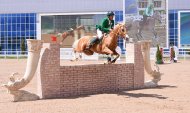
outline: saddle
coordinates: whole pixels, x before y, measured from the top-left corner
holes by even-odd
[[[86,48],[87,50],[91,48],[91,47],[95,45],[102,44],[103,39],[107,36],[105,35],[103,35],[102,38],[99,39],[98,36],[92,36],[92,37],[89,42]]]
[[[98,36],[92,36],[92,40],[91,38],[90,43],[93,42],[95,43],[93,44],[101,44],[104,38],[107,37],[107,34],[104,33],[102,37],[101,36],[100,40]]]

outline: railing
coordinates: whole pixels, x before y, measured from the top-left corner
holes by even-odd
[[[178,57],[180,57],[184,59],[184,60],[189,59],[190,59],[190,50],[182,50],[181,52],[180,50]]]
[[[23,58],[27,58],[28,51],[0,51],[0,58],[9,59],[16,59]]]
[[[190,50],[183,50],[185,49],[181,50],[176,54],[178,54],[178,58],[186,60],[186,59],[190,59]],[[169,57],[170,57],[170,51],[168,50],[164,50],[163,57],[166,57],[164,58]]]
[[[16,59],[23,58],[27,58],[28,52],[29,51],[0,51],[0,60],[1,58],[8,59]],[[186,60],[186,59],[190,59],[190,50],[187,50],[183,49],[181,50],[180,50],[178,54],[178,58]],[[168,58],[170,58],[170,53],[169,49],[164,49],[163,56],[163,57]],[[154,56],[155,52],[156,53],[156,48],[151,50],[154,51],[155,51],[154,53],[150,52],[150,54],[154,54],[152,55]],[[59,55],[66,55],[62,53],[63,51],[62,49],[60,50],[61,54]],[[107,55],[99,55],[99,57],[104,57]],[[66,56],[60,56],[60,58],[64,59],[61,57],[65,57]],[[64,53],[68,51],[66,51],[64,50]],[[73,55],[69,56],[70,57]],[[153,57],[154,58],[156,57]]]

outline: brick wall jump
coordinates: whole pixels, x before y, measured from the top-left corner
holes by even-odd
[[[140,46],[139,44],[135,44],[134,47],[134,63],[112,64],[99,64],[87,65],[65,66],[60,66],[60,53],[59,46],[58,44],[54,44],[50,43],[52,44],[44,44],[43,50],[41,52],[41,58],[39,62],[39,65],[37,73],[38,73],[38,95],[42,98],[53,98],[70,97],[84,95],[88,95],[102,93],[117,92],[130,89],[136,89],[141,88],[144,84],[144,66],[143,59]]]

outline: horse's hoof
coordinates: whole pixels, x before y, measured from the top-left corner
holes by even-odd
[[[111,62],[104,62],[104,64],[111,64]]]
[[[116,59],[115,59],[111,61],[111,63],[115,63],[116,61]]]
[[[72,62],[78,61],[75,59],[71,59],[73,60],[69,60]]]
[[[110,62],[109,60],[108,64],[112,64],[111,60]]]
[[[72,62],[74,62],[74,60],[69,60]]]
[[[115,61],[110,62],[113,64],[115,64]]]

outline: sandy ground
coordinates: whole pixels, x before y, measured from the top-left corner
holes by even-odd
[[[162,73],[164,73],[161,80],[159,84],[160,86],[156,88],[120,92],[115,94],[101,94],[84,96],[76,98],[52,99],[32,101],[16,102],[11,102],[12,96],[6,93],[6,88],[0,87],[0,113],[190,113],[190,61],[181,60],[179,63],[172,64],[168,64],[160,65],[160,69]],[[18,72],[22,75],[24,74],[26,66],[26,59],[14,60],[10,60],[0,59],[0,84],[8,82],[8,76],[13,72]],[[36,94],[36,75],[29,85],[22,89],[28,91]],[[70,62],[61,61],[61,64],[65,64]]]

